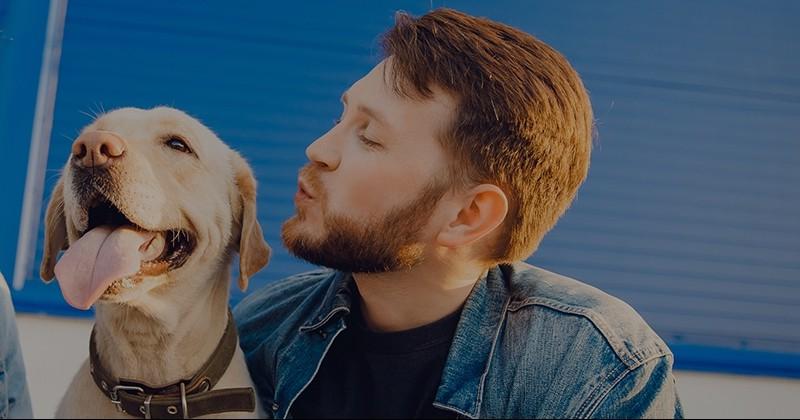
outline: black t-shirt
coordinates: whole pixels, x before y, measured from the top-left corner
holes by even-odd
[[[439,409],[432,405],[460,315],[460,310],[444,318],[427,325],[400,332],[380,333],[369,330],[364,323],[360,308],[360,302],[357,297],[352,304],[352,311],[346,320],[348,327],[337,336],[325,357],[316,376],[291,407],[291,415],[296,418],[456,418],[455,413]]]

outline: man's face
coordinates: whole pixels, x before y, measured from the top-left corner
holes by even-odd
[[[439,200],[449,187],[446,174],[447,156],[438,139],[452,118],[455,102],[452,97],[435,88],[432,99],[414,100],[398,96],[387,82],[390,78],[391,60],[385,60],[355,84],[342,96],[344,110],[336,125],[308,147],[306,152],[310,162],[300,172],[298,190],[295,199],[297,213],[283,225],[282,238],[290,252],[315,264],[350,272],[382,272],[406,269],[420,263],[426,248],[435,238],[428,225]]]

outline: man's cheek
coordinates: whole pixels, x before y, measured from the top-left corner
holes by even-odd
[[[361,214],[371,214],[379,210],[381,203],[394,194],[392,188],[382,188],[374,182],[360,182],[354,184],[352,189],[345,196],[344,202],[340,202],[333,203],[338,210],[351,210],[351,212]],[[340,207],[345,205],[346,208]]]

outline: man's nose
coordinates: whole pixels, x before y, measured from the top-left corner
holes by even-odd
[[[335,137],[336,126],[334,127],[306,148],[306,154],[309,160],[327,170],[335,170],[339,165],[341,158],[337,143],[339,139]]]
[[[115,158],[119,158],[124,154],[127,145],[123,139],[113,133],[100,131],[91,131],[81,135],[72,145],[72,154],[76,165],[83,168],[102,168],[108,166]]]

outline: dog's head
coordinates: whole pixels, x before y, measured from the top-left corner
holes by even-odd
[[[66,300],[75,307],[87,309],[98,299],[131,303],[161,286],[217,272],[228,263],[233,252],[240,253],[239,288],[246,289],[248,278],[268,263],[270,251],[256,217],[256,182],[246,161],[197,120],[176,109],[160,107],[148,110],[124,108],[102,115],[84,129],[72,145],[72,152],[51,197],[46,214],[44,254],[41,267],[41,277],[48,282],[57,276]],[[56,257],[62,248],[67,250],[56,265]]]

